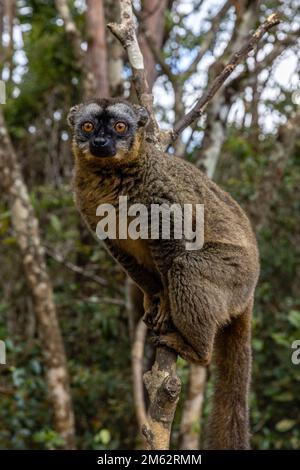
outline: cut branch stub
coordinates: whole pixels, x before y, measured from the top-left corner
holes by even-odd
[[[142,431],[146,439],[149,449],[154,450],[167,450],[169,447],[171,428],[175,412],[181,389],[181,383],[176,373],[176,362],[177,356],[175,352],[165,347],[157,347],[155,362],[151,370],[144,374],[144,382],[149,395],[150,404],[148,411],[148,422],[143,426]]]

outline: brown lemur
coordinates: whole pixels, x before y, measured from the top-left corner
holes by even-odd
[[[95,211],[100,204],[112,204],[118,212],[119,196],[128,196],[128,205],[142,202],[148,209],[153,204],[204,204],[204,243],[201,249],[187,250],[184,238],[136,239],[128,238],[105,239],[105,246],[144,293],[145,321],[157,335],[157,343],[170,347],[185,359],[205,366],[210,363],[213,351],[216,368],[216,380],[212,411],[208,428],[208,449],[244,449],[249,448],[248,395],[251,367],[251,320],[254,292],[259,273],[259,263],[257,245],[248,218],[236,202],[198,169],[183,159],[166,155],[147,140],[145,129],[149,116],[144,108],[119,99],[95,99],[71,108],[68,119],[73,132],[73,151],[75,159],[74,184],[75,202],[82,216],[91,230],[95,233],[99,218]]]

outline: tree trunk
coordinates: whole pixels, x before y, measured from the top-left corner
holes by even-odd
[[[165,12],[168,6],[168,0],[144,0],[142,3],[142,19],[145,29],[148,31],[155,42],[155,45],[159,50],[162,46],[164,36]],[[158,72],[156,66],[156,61],[151,50],[150,49],[144,36],[140,34],[139,41],[144,59],[148,84],[150,90],[152,90],[155,81],[158,75]]]
[[[109,34],[107,37],[107,44],[108,66],[108,78],[110,89],[110,96],[123,96],[124,92],[124,80],[123,76],[124,60],[124,53],[123,49],[121,45],[114,36]],[[107,23],[119,20],[120,16],[120,7],[119,3],[114,0],[105,0],[105,19]]]
[[[108,97],[110,93],[109,87],[108,74],[107,49],[106,38],[106,29],[103,0],[87,0],[86,23],[88,43],[87,60],[87,67],[93,78],[93,88],[89,94],[99,97]]]
[[[192,364],[190,366],[188,386],[187,396],[184,404],[180,429],[180,450],[195,450],[199,449],[200,426],[206,381],[207,373],[206,368],[198,365]]]
[[[0,0],[0,80],[2,77],[2,69],[4,60],[4,56],[3,39],[2,41],[4,30],[4,0]]]

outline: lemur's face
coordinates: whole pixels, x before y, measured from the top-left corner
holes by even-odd
[[[87,157],[108,158],[117,157],[121,158],[132,149],[139,128],[145,125],[148,120],[148,114],[146,110],[139,106],[132,105],[124,101],[106,100],[105,99],[92,101],[72,107],[68,116],[68,121],[73,130],[74,138],[75,142],[81,153]]]

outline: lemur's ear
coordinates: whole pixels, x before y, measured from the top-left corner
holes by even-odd
[[[149,114],[146,108],[142,106],[137,105],[133,105],[135,112],[138,118],[138,126],[141,127],[145,126],[148,123],[149,119]]]
[[[75,123],[75,117],[78,111],[81,106],[81,104],[80,104],[72,107],[69,112],[67,117],[67,121],[70,127],[73,128]]]

